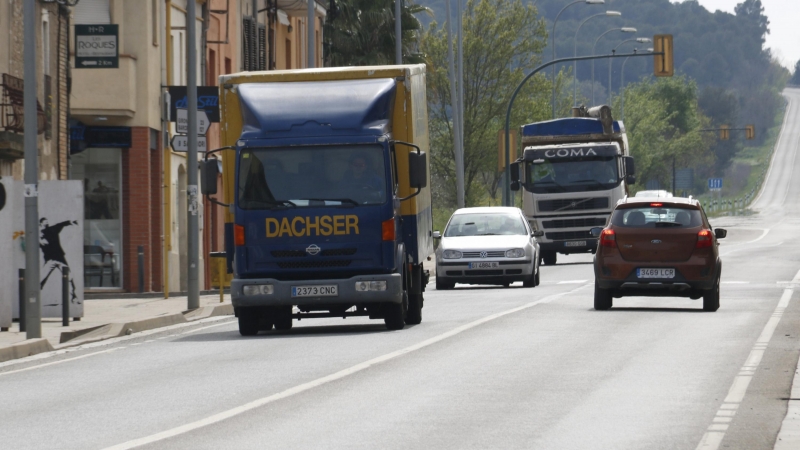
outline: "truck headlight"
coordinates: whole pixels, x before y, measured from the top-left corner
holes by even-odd
[[[387,287],[386,281],[361,281],[355,283],[355,289],[357,292],[378,291],[386,291]]]
[[[243,286],[243,293],[245,296],[266,295],[272,295],[274,292],[274,287],[270,283],[266,285],[249,285]]]
[[[511,249],[506,251],[505,254],[507,258],[520,258],[525,256],[525,253],[524,249],[520,248],[514,248],[516,249]]]
[[[460,251],[454,250],[445,250],[443,253],[443,258],[446,259],[458,259],[462,258],[462,254]]]

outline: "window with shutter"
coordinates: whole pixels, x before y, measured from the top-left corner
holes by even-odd
[[[74,24],[111,24],[110,17],[109,0],[82,0],[73,7],[74,20]]]
[[[267,37],[266,27],[264,24],[258,24],[258,66],[256,70],[267,70],[267,42],[266,35]]]
[[[244,17],[242,30],[243,34],[242,39],[242,47],[243,53],[242,58],[242,69],[245,71],[252,71],[255,63],[254,59],[256,43],[253,37],[254,36],[255,20],[251,17]]]

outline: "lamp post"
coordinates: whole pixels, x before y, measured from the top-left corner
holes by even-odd
[[[624,105],[625,97],[624,84],[625,86],[624,79],[624,73],[625,65],[630,57],[626,57],[622,64],[621,73],[621,83],[620,87],[621,93],[621,120],[624,120]],[[651,54],[654,51],[653,48],[648,48],[646,51]],[[636,53],[638,49],[634,49],[634,53]]]
[[[625,33],[633,33],[637,32],[637,28],[625,27],[617,28],[611,29],[601,34],[596,40],[592,48],[592,55],[596,54],[595,53],[596,46],[600,39],[609,33],[617,31]],[[591,88],[592,96],[592,107],[595,101],[594,96],[594,67],[595,65],[593,60],[592,63],[592,90]]]
[[[577,57],[577,42],[578,34],[582,26],[590,20],[597,17],[610,16],[621,16],[621,12],[615,11],[607,11],[604,13],[596,14],[589,17],[582,22],[577,29],[575,34],[574,41],[574,51],[573,57]],[[573,106],[576,107],[577,105],[577,76],[576,65],[577,61],[573,61]]]
[[[637,38],[629,39],[623,41],[619,44],[612,50],[612,54],[616,52],[619,47],[628,42],[651,43],[652,41],[650,38],[641,37]],[[611,106],[611,102],[612,94],[611,96],[612,88],[612,61],[613,60],[609,59],[609,73],[608,80],[609,78],[608,91],[608,105]]]
[[[555,30],[556,24],[561,14],[569,7],[579,3],[590,4],[604,4],[606,0],[575,0],[562,8],[554,20],[552,31],[552,60],[556,60],[555,45]],[[555,118],[556,101],[555,98],[555,65],[553,65],[552,74],[552,81],[553,85],[552,90],[552,118]]]

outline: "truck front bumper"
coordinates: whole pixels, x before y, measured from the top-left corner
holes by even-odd
[[[231,284],[231,293],[232,303],[235,308],[241,307],[264,306],[340,304],[378,303],[387,302],[402,303],[402,274],[386,274],[384,275],[369,275],[357,276],[345,279],[326,279],[283,281],[269,278],[255,279],[234,279]],[[337,286],[338,295],[334,296],[312,297],[292,297],[293,287],[300,286],[316,286],[314,285]],[[386,281],[386,291],[356,291],[356,282]],[[248,285],[273,285],[273,293],[268,295],[244,295],[243,288]]]
[[[564,254],[577,253],[587,253],[596,251],[597,247],[597,239],[589,237],[590,238],[570,241],[557,241],[545,242],[539,241],[540,249],[546,251],[553,251]]]

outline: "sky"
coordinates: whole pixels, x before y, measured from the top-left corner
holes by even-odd
[[[800,58],[800,27],[796,24],[800,16],[800,0],[761,0],[770,23],[769,27],[770,31],[766,38],[766,46],[772,49],[772,53],[783,65],[793,72],[795,64]],[[710,11],[722,10],[733,14],[735,6],[744,0],[697,0],[700,4]]]

